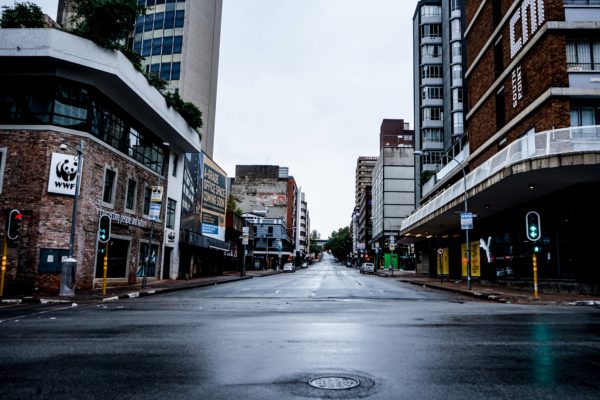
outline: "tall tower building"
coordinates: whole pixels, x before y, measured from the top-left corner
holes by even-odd
[[[416,193],[417,202],[424,195],[420,187],[427,182],[435,172],[442,168],[462,151],[465,143],[464,117],[463,70],[464,63],[463,50],[463,29],[464,23],[463,0],[419,0],[413,19],[414,63],[415,149],[424,153],[418,158],[415,168],[417,182]]]
[[[145,71],[153,73],[167,81],[169,90],[178,92],[184,100],[194,103],[203,112],[202,149],[209,157],[213,156],[215,115],[222,8],[222,0],[137,0],[148,8],[146,15],[138,17],[133,34],[133,49],[144,57],[143,64]],[[72,0],[60,0],[58,7],[58,22],[67,26],[72,14]]]
[[[371,202],[372,180],[372,175],[373,169],[377,161],[377,157],[360,156],[357,161],[355,180],[355,208],[357,215],[357,240],[361,243],[367,244],[371,238]]]

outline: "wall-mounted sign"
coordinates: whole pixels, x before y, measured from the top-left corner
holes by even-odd
[[[517,107],[518,103],[523,97],[523,84],[522,71],[521,66],[517,66],[512,72],[511,76],[512,98],[512,107],[515,108]]]
[[[162,202],[163,190],[163,186],[152,186],[151,197],[151,202],[157,203],[161,203]]]
[[[204,155],[202,187],[203,187],[202,198],[202,235],[223,241],[225,240],[225,224],[226,202],[226,173],[212,161],[208,156]]]
[[[521,5],[511,17],[509,27],[510,39],[511,59],[515,57],[518,52],[523,48],[530,38],[545,21],[545,13],[544,0],[523,0]]]
[[[108,215],[111,219],[113,223],[115,223],[123,225],[127,225],[136,226],[144,228],[147,226],[147,222],[144,220],[132,217],[128,215],[123,215],[113,212],[105,211],[100,209],[100,216],[104,215]]]
[[[48,192],[74,196],[76,188],[76,181],[78,166],[78,159],[77,155],[64,154],[58,153],[52,153],[51,163],[48,184]]]

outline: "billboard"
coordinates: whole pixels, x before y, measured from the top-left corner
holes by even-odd
[[[194,233],[201,234],[201,218],[202,196],[203,153],[187,153],[185,156],[184,165],[183,186],[180,229],[183,231],[190,231]]]
[[[202,235],[223,241],[225,240],[226,194],[226,173],[211,159],[204,154],[203,172],[202,177],[202,210],[201,215]]]

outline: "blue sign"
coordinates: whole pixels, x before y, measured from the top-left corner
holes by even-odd
[[[461,228],[462,230],[473,229],[473,214],[470,212],[463,212],[460,214]]]
[[[202,234],[211,234],[215,235],[218,234],[218,226],[205,223],[203,223],[202,226]]]

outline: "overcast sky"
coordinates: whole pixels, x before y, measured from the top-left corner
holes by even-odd
[[[349,224],[354,204],[354,179],[357,156],[378,156],[379,130],[383,118],[403,119],[413,126],[412,17],[418,0],[223,0],[223,8],[214,159],[230,176],[234,176],[236,164],[267,164],[287,166],[306,196],[311,219],[311,229],[316,229],[324,239],[333,231]],[[35,0],[50,17],[56,18],[57,0]],[[13,5],[13,1],[0,0],[0,5]]]

